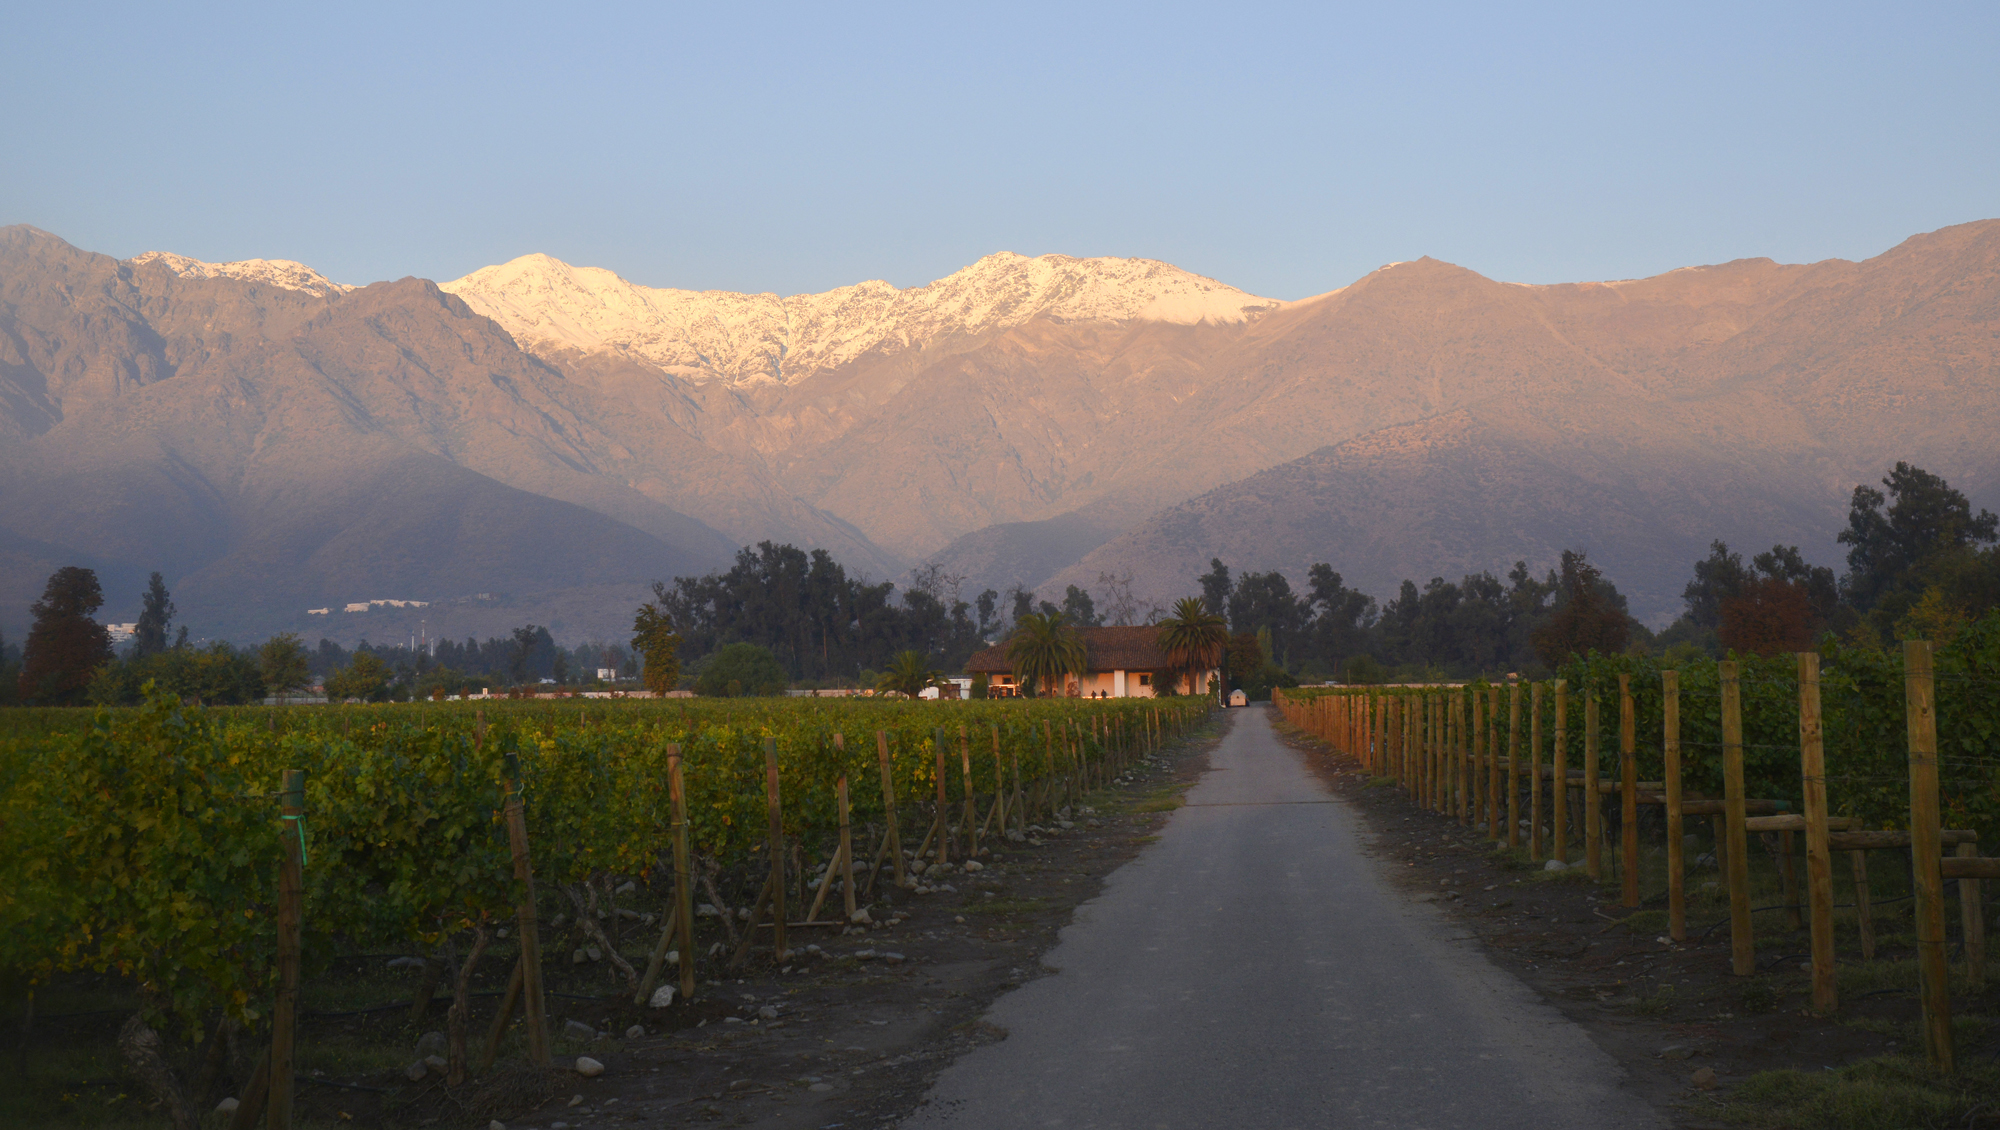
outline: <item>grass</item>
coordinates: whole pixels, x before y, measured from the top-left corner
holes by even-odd
[[[977,915],[988,915],[1009,917],[1033,912],[1040,909],[1040,905],[1044,900],[1039,897],[992,899],[963,907],[961,913]]]
[[[1736,1088],[1724,1108],[1725,1118],[1734,1125],[1757,1128],[1809,1130],[1908,1130],[1919,1127],[1968,1126],[1979,1112],[1991,1112],[2000,1096],[2000,1066],[1962,1062],[1956,1075],[1942,1076],[1923,1061],[1908,1057],[1881,1057],[1833,1070],[1811,1071],[1786,1070],[1758,1073]]]

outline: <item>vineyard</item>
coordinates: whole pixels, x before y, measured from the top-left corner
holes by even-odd
[[[1989,616],[1941,646],[1915,641],[1896,651],[1851,648],[1829,641],[1818,653],[1671,664],[1630,656],[1572,658],[1550,682],[1473,682],[1458,686],[1308,688],[1283,692],[1279,704],[1290,720],[1360,759],[1381,782],[1407,788],[1417,804],[1555,869],[1578,864],[1594,879],[1607,878],[1615,864],[1626,908],[1642,906],[1643,833],[1663,838],[1668,932],[1675,943],[1686,940],[1687,829],[1690,818],[1708,818],[1715,866],[1728,896],[1733,973],[1744,977],[1756,970],[1748,844],[1758,836],[1773,857],[1794,924],[1810,914],[1814,1009],[1830,1016],[1836,1009],[1832,854],[1849,856],[1861,957],[1876,956],[1868,856],[1893,849],[1909,862],[1926,1047],[1939,1067],[1952,1067],[1944,883],[1957,879],[1961,925],[1958,948],[1967,984],[1983,984],[1985,919],[1979,880],[2000,877],[2000,860],[1981,857],[1980,845],[2000,842],[2000,616]],[[1803,835],[1803,883],[1794,838]]]
[[[117,974],[136,987],[144,1006],[119,1043],[140,1077],[160,1061],[154,1027],[190,1044],[228,1029],[277,1035],[271,1055],[284,1064],[287,994],[339,955],[375,952],[456,955],[445,993],[452,994],[450,1070],[455,1079],[479,1070],[465,1034],[466,988],[479,962],[513,959],[516,976],[483,1058],[488,1061],[511,1011],[543,1024],[538,964],[571,957],[537,953],[537,935],[565,923],[602,948],[636,998],[678,981],[682,992],[761,953],[782,958],[788,918],[866,922],[870,891],[900,881],[915,888],[925,868],[975,858],[990,844],[1024,840],[1120,767],[1201,724],[1213,704],[1201,699],[898,703],[815,700],[521,703],[203,710],[160,695],[133,709],[87,712],[16,711],[0,744],[0,973],[19,1000],[53,977],[80,971]],[[604,936],[604,921],[642,920],[661,932],[650,969],[629,966]],[[546,1035],[527,1034],[528,1055],[546,1060]],[[272,1070],[272,1104],[283,1100],[282,1070]]]

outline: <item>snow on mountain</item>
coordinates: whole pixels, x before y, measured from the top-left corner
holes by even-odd
[[[299,291],[321,297],[348,293],[356,288],[330,281],[311,268],[297,261],[256,259],[226,263],[211,263],[172,253],[153,251],[136,256],[128,261],[136,266],[158,261],[183,278],[206,278],[225,277]]]
[[[844,364],[872,350],[901,348],[1018,325],[1040,315],[1070,321],[1237,322],[1280,305],[1159,261],[999,253],[925,286],[901,289],[879,280],[797,296],[651,288],[629,282],[609,270],[574,266],[538,253],[482,269],[441,286],[507,329],[525,348],[623,352],[680,375],[740,383],[800,380],[813,371]]]

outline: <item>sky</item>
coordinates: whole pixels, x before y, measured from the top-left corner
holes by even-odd
[[[2000,4],[1423,4],[597,5],[22,5],[8,17],[12,47],[0,83],[0,224],[28,223],[119,258],[159,249],[206,259],[291,258],[349,284],[413,275],[444,280],[533,251],[611,270],[645,285],[797,293],[873,279],[918,286],[996,251],[1159,258],[1261,295],[1291,300],[1343,286],[1384,263],[1432,255],[1510,282],[1608,280],[1757,255],[1791,262],[1874,256],[1913,234],[2000,213]]]

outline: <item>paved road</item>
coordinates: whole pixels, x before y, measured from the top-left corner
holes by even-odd
[[[1394,1127],[1400,1130],[1598,1128],[1645,1130],[1669,1125],[1655,1110],[1618,1089],[1622,1071],[1586,1035],[1479,954],[1437,910],[1399,895],[1360,852],[1359,818],[1328,794],[1271,729],[1267,707],[1230,711],[1226,738],[1158,841],[1113,875],[1101,897],[1085,905],[1044,962],[1059,971],[1000,999],[988,1018],[1011,1034],[948,1067],[908,1127],[1181,1130],[1188,1128]]]

